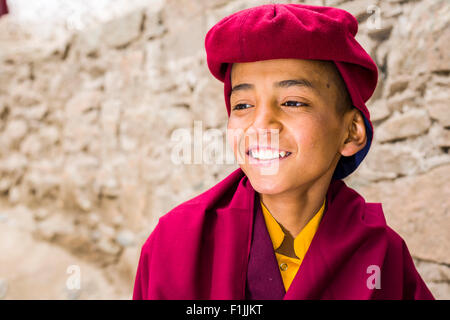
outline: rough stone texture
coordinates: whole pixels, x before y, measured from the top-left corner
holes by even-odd
[[[205,60],[204,37],[208,29],[222,18],[238,10],[270,2],[259,0],[165,0],[118,0],[114,1],[64,0],[9,0],[11,14],[0,18],[0,253],[0,299],[32,298],[91,299],[130,298],[141,246],[161,216],[176,205],[208,189],[236,168],[236,164],[208,162],[203,158],[196,164],[177,165],[172,159],[176,144],[173,138],[179,128],[186,130],[194,137],[199,123],[206,143],[217,134],[226,147],[224,136],[227,118],[223,98],[223,85],[209,74]],[[450,122],[449,115],[450,59],[448,47],[450,32],[450,3],[445,0],[429,1],[423,0],[381,1],[316,0],[303,3],[341,7],[355,15],[359,22],[358,39],[377,64],[380,72],[378,87],[368,103],[375,131],[372,149],[356,172],[346,179],[346,183],[365,196],[368,202],[381,202],[389,224],[406,240],[419,271],[437,298],[450,300],[449,269],[449,224]],[[69,265],[79,265],[82,274],[81,291],[68,290],[66,284]],[[229,156],[230,150],[207,150]]]
[[[103,270],[69,253],[65,249],[47,242],[35,239],[29,231],[32,226],[32,212],[22,208],[0,223],[0,274],[0,299],[129,299],[129,293],[123,287],[115,286],[107,280]],[[72,269],[74,265],[79,271],[80,288],[70,286],[71,277],[75,275]],[[25,215],[30,220],[27,225]],[[21,216],[19,220],[16,216]]]
[[[391,117],[378,127],[377,135],[379,142],[393,141],[394,140],[417,136],[422,134],[427,131],[431,124],[427,111],[422,109],[412,109],[402,113],[394,113]]]

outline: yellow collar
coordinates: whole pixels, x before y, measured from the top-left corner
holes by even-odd
[[[307,224],[300,232],[294,240],[294,249],[297,257],[302,260],[311,243],[317,229],[322,218],[324,212],[325,204],[325,198],[322,206],[319,210]],[[281,228],[279,224],[264,205],[261,200],[262,209],[265,221],[270,237],[272,241],[274,250],[280,247],[284,239],[285,235]]]

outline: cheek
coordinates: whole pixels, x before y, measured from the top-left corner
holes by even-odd
[[[291,132],[299,150],[299,155],[306,154],[310,155],[327,152],[330,148],[336,138],[336,134],[337,134],[335,130],[330,130],[325,124],[327,123],[326,120],[321,119],[317,119],[313,120],[309,119],[309,121],[304,121],[301,123],[297,123],[295,128],[296,129],[292,128]],[[297,129],[301,127],[301,130]]]
[[[319,146],[321,139],[322,134],[316,124],[311,123],[311,121],[305,121],[305,122],[298,124],[293,128],[291,130],[294,139],[296,143],[300,153],[308,152],[313,151]]]

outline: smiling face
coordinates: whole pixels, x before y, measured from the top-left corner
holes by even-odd
[[[292,59],[275,59],[245,63],[234,63],[231,75],[232,92],[230,98],[231,111],[228,123],[229,139],[238,162],[257,192],[265,194],[278,194],[306,187],[323,176],[330,180],[341,155],[350,156],[362,149],[365,143],[365,131],[362,117],[357,109],[346,111],[349,99],[345,91],[345,86],[332,62]]]

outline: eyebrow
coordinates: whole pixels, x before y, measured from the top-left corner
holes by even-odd
[[[304,87],[310,89],[314,90],[312,91],[317,91],[317,88],[313,86],[313,85],[309,80],[302,78],[298,78],[300,79],[292,79],[284,80],[277,82],[276,81],[273,85],[274,88],[288,88],[294,86]],[[246,83],[242,83],[233,87],[230,94],[237,91],[254,89],[254,85],[252,84]]]

